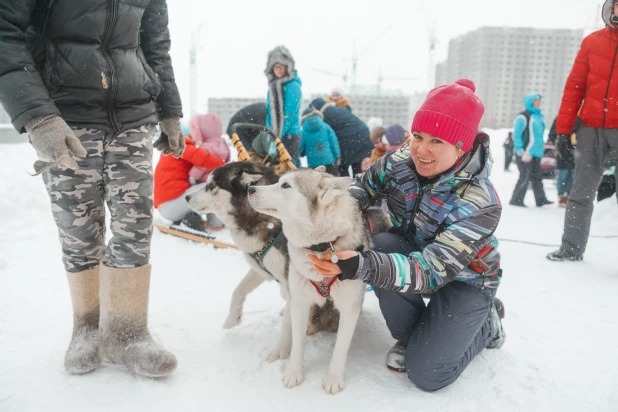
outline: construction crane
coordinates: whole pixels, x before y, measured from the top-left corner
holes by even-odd
[[[353,93],[355,91],[357,84],[357,68],[359,59],[363,57],[383,36],[393,28],[393,25],[389,25],[377,36],[374,39],[371,43],[367,45],[363,51],[359,54],[357,53],[356,48],[356,40],[354,40],[353,45],[353,53],[351,60],[352,64],[351,73],[351,80],[350,93]]]
[[[386,77],[382,76],[382,73],[381,68],[379,68],[377,82],[377,94],[380,95],[382,82],[384,80],[405,81],[415,81],[418,79],[414,77]]]
[[[423,21],[427,30],[428,36],[428,72],[427,83],[428,89],[432,89],[435,85],[436,48],[437,43],[436,26],[436,22],[435,18],[431,17],[425,5],[423,0],[419,0],[417,10],[424,15]]]
[[[347,85],[348,77],[347,73],[342,74],[340,73],[336,73],[319,69],[317,68],[315,68],[311,69],[315,72],[321,73],[327,75],[338,77],[342,78],[344,90],[347,90]]]

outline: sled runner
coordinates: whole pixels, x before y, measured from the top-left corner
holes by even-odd
[[[215,237],[205,232],[196,231],[188,228],[176,225],[164,226],[166,225],[156,225],[157,229],[162,232],[168,234],[194,241],[213,245],[216,248],[223,248],[238,249],[235,245],[221,241],[217,241]]]

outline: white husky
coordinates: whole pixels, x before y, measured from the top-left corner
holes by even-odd
[[[335,394],[344,388],[344,373],[347,354],[361,309],[366,285],[361,281],[340,281],[335,278],[332,287],[326,284],[326,280],[314,267],[308,255],[316,250],[335,251],[367,249],[371,246],[370,234],[363,221],[356,203],[347,190],[352,179],[345,177],[334,177],[325,173],[323,166],[314,170],[304,169],[283,175],[278,183],[267,186],[249,186],[248,194],[250,203],[259,212],[281,219],[283,231],[288,241],[290,263],[288,280],[290,293],[289,313],[283,315],[290,316],[292,348],[288,369],[283,380],[286,387],[290,388],[302,384],[304,377],[304,342],[310,308],[313,304],[323,305],[328,297],[332,298],[336,307],[341,312],[336,342],[328,373],[323,380],[323,387],[328,393]]]

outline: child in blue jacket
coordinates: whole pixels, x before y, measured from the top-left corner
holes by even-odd
[[[338,177],[338,167],[340,163],[340,149],[337,137],[335,133],[331,127],[323,121],[323,114],[317,110],[313,110],[306,113],[302,118],[302,132],[300,146],[300,156],[307,156],[308,165],[311,169],[323,165],[326,167],[327,172]]]

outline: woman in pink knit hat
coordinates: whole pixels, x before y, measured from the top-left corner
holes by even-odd
[[[322,254],[322,261],[312,256],[315,267],[326,277],[338,276],[339,280],[361,280],[374,288],[387,325],[396,343],[387,353],[386,364],[389,369],[407,373],[410,380],[423,390],[436,391],[454,382],[477,354],[486,348],[499,348],[506,340],[501,321],[504,316],[504,306],[495,296],[502,274],[497,239],[493,236],[501,215],[501,203],[489,177],[492,161],[489,149],[489,136],[477,130],[485,108],[475,93],[475,84],[463,78],[454,83],[433,89],[415,116],[411,129],[412,137],[410,145],[382,157],[353,182],[350,193],[358,202],[360,210],[364,210],[375,200],[386,199],[393,226],[389,232],[373,236],[373,249],[366,251],[336,251],[338,263],[331,263],[331,254]],[[426,306],[423,296],[430,299]]]

